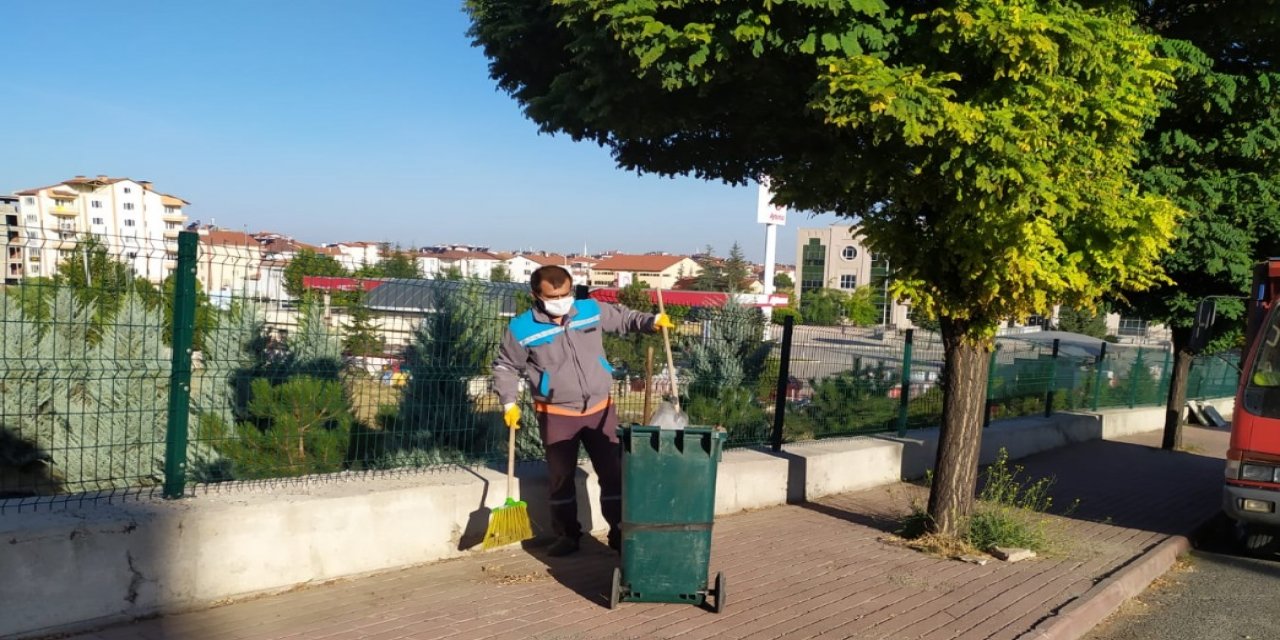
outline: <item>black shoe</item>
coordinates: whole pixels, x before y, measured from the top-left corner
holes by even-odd
[[[608,546],[616,552],[621,553],[621,536],[619,531],[614,530],[609,532],[607,539]]]
[[[577,552],[580,546],[578,538],[565,537],[561,536],[548,547],[547,554],[553,557],[559,557],[568,555]]]

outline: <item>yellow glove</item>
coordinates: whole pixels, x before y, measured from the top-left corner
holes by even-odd
[[[657,331],[663,328],[670,330],[675,330],[675,325],[668,315],[664,313],[660,313],[655,317],[654,326],[654,331]]]
[[[503,415],[505,424],[509,429],[518,430],[520,427],[520,422],[521,412],[519,406],[514,403],[509,403],[506,407]]]

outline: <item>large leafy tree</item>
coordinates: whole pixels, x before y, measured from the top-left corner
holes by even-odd
[[[347,270],[333,257],[304,248],[299,250],[284,269],[284,285],[287,293],[294,298],[300,298],[304,296],[303,278],[307,276],[343,276],[348,275]]]
[[[647,0],[469,0],[474,39],[491,60],[490,73],[544,131],[607,145],[621,168],[744,184],[768,174],[780,206],[860,218],[871,249],[893,259],[893,293],[939,319],[946,351],[944,416],[929,510],[935,530],[956,534],[972,510],[987,358],[1000,319],[1048,312],[1050,302],[1084,303],[1119,285],[1138,290],[1162,280],[1155,261],[1172,237],[1177,208],[1132,186],[1130,178],[1143,132],[1158,110],[1160,92],[1171,86],[1173,63],[1153,53],[1154,38],[1140,32],[1120,2],[1086,9],[1073,2],[1017,0],[953,0],[935,3],[871,0],[768,2],[741,0],[654,2]]]
[[[1162,266],[1173,282],[1134,294],[1126,294],[1120,302],[1127,312],[1171,326],[1176,359],[1168,400],[1164,447],[1180,446],[1181,409],[1184,404],[1187,376],[1194,356],[1189,343],[1196,305],[1209,296],[1246,296],[1253,262],[1280,253],[1280,66],[1280,0],[1186,2],[1178,0],[1137,1],[1140,22],[1164,38],[1163,47],[1183,62],[1178,71],[1178,91],[1168,97],[1166,107],[1144,141],[1139,179],[1149,190],[1166,195],[1188,212],[1171,251],[1163,257]],[[1245,307],[1236,299],[1218,299],[1219,324],[1238,327]]]

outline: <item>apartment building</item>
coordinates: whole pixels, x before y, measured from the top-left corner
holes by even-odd
[[[701,273],[702,268],[689,257],[663,254],[633,255],[617,254],[603,259],[588,268],[590,285],[594,287],[618,287],[627,286],[636,281],[643,282],[654,288],[670,288],[682,278],[695,276]]]
[[[441,249],[433,248],[421,252],[416,257],[419,268],[426,278],[439,278],[454,268],[465,278],[486,280],[490,279],[493,269],[504,261],[501,257],[490,252],[466,249]]]
[[[198,253],[197,278],[208,295],[215,300],[254,295],[258,292],[258,284],[262,280],[263,252],[260,243],[252,236],[244,232],[219,229],[215,227],[198,228],[200,248]]]
[[[24,262],[23,258],[25,245],[22,235],[22,229],[19,223],[20,217],[18,203],[20,199],[16,196],[0,196],[0,255],[4,255],[4,284],[17,284],[22,279],[24,268]]]
[[[881,315],[882,323],[902,328],[912,326],[907,318],[909,307],[889,300],[887,292],[889,263],[887,259],[880,258],[867,249],[864,242],[865,238],[858,227],[847,224],[837,224],[822,228],[801,228],[797,230],[797,248],[798,270],[796,284],[796,302],[802,304],[804,294],[822,289],[835,289],[847,292],[866,286],[874,287],[873,296]]]
[[[24,250],[22,258],[23,276],[52,276],[60,261],[71,256],[80,243],[92,235],[106,248],[109,254],[132,267],[136,274],[158,284],[176,267],[177,237],[188,221],[183,209],[190,204],[181,198],[154,190],[152,182],[100,175],[95,177],[78,176],[54,185],[16,192]]]
[[[335,258],[343,267],[352,272],[356,271],[363,267],[370,267],[378,264],[383,260],[382,248],[379,243],[360,241],[362,242],[344,242],[324,245],[325,249],[336,251]]]

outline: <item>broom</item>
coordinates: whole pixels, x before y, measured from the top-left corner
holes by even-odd
[[[526,502],[522,500],[518,501],[513,498],[516,429],[508,429],[507,499],[503,505],[492,510],[489,525],[482,545],[485,550],[531,539],[533,535]]]

